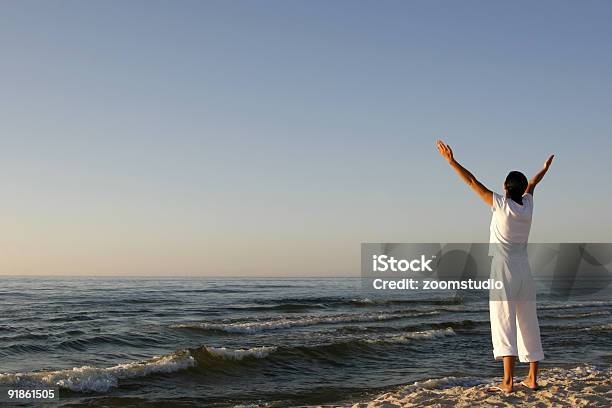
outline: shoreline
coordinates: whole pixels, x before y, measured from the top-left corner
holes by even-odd
[[[612,368],[589,365],[583,365],[573,368],[553,368],[540,370],[539,390],[533,391],[520,385],[521,377],[517,377],[514,392],[507,394],[489,391],[490,386],[501,382],[501,377],[484,379],[472,377],[447,377],[416,382],[399,387],[394,390],[383,393],[370,400],[334,405],[324,405],[320,407],[339,407],[366,408],[383,407],[387,408],[428,406],[435,407],[468,407],[475,406],[506,407],[527,406],[550,407],[612,407]]]

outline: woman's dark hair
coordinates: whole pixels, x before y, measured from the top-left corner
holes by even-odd
[[[507,176],[504,184],[509,197],[517,203],[522,204],[522,197],[526,190],[528,186],[528,181],[526,176],[522,173],[518,171],[511,171]]]

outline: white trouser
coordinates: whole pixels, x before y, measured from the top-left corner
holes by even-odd
[[[540,336],[535,298],[535,286],[526,257],[515,258],[509,257],[494,257],[491,270],[492,279],[503,281],[504,289],[497,291],[491,291],[489,305],[493,350],[495,359],[500,359],[504,356],[518,356],[520,362],[532,362],[544,359]]]

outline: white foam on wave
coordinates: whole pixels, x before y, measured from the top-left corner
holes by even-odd
[[[465,387],[472,387],[477,385],[490,383],[493,379],[470,377],[458,377],[451,376],[434,379],[431,379],[420,381],[404,386],[403,390],[404,392],[418,389],[444,389],[458,386]]]
[[[366,297],[367,298],[358,299],[360,298],[355,298],[351,299],[351,302],[359,304],[361,304],[368,305],[377,303],[375,301],[371,299]]]
[[[426,339],[453,336],[456,334],[453,329],[449,327],[450,328],[435,330],[427,330],[423,331],[411,332],[404,333],[400,335],[389,335],[371,339],[365,339],[365,342],[370,343],[407,343],[413,340],[418,339]]]
[[[256,347],[248,349],[230,349],[223,347],[219,348],[211,347],[204,347],[210,354],[226,359],[231,360],[241,360],[246,357],[261,358],[265,358],[271,353],[277,350],[277,347],[271,346],[264,346],[260,347]]]
[[[607,323],[609,324],[604,324],[591,327],[588,327],[580,329],[580,331],[599,331],[612,330],[612,323]]]
[[[586,364],[569,369],[561,368],[554,368],[544,371],[545,377],[549,380],[579,380],[589,376],[605,375],[608,376],[612,375],[612,368],[608,367],[598,367],[594,365]]]
[[[397,319],[405,317],[414,317],[439,314],[436,310],[427,312],[411,312],[402,314],[394,313],[374,313],[347,315],[304,316],[300,318],[281,318],[263,321],[256,321],[225,323],[207,323],[209,322],[177,324],[170,327],[174,328],[217,330],[232,333],[250,334],[294,327],[302,327],[323,324],[334,324],[364,322],[373,322]]]
[[[590,301],[582,302],[584,301],[572,302],[558,303],[552,304],[538,305],[538,310],[563,309],[581,308],[588,307],[612,306],[612,302],[603,300],[597,300],[595,301]]]
[[[566,319],[574,319],[590,317],[597,316],[603,316],[608,315],[611,313],[607,311],[598,311],[596,312],[575,313],[571,314],[565,314],[553,316],[554,317]]]
[[[0,374],[0,385],[6,385],[24,387],[49,386],[57,386],[77,392],[105,392],[118,386],[118,380],[145,377],[153,374],[175,372],[196,366],[196,360],[189,350],[181,350],[176,352],[142,361],[132,362],[104,368],[89,366],[75,367],[71,369],[21,373],[8,373]],[[204,349],[216,357],[228,360],[241,360],[248,357],[257,358],[264,358],[278,349],[276,347],[266,346],[243,349],[231,349],[223,347],[213,347],[205,346]]]
[[[195,360],[187,349],[177,352],[143,361],[134,362],[103,368],[89,366],[75,367],[71,369],[23,373],[12,373],[0,374],[0,384],[23,387],[29,387],[54,385],[77,392],[103,392],[118,386],[118,380],[142,377],[158,373],[169,373],[186,369],[196,365]]]

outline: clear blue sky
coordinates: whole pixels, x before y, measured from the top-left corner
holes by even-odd
[[[612,241],[610,176],[612,172],[612,2],[602,1],[491,2],[487,1],[97,1],[4,1],[0,6],[1,76],[0,143],[0,274],[91,274],[312,275],[358,274],[360,242],[418,242],[487,241],[490,212],[455,176],[434,149],[435,138],[444,138],[454,149],[457,158],[491,188],[499,191],[506,173],[514,168],[532,175],[551,152],[558,158],[537,192],[532,242]]]

